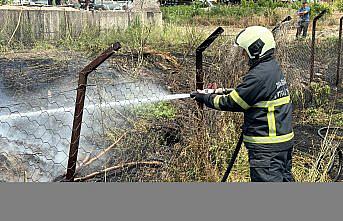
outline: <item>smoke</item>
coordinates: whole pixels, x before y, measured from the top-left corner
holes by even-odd
[[[0,178],[9,181],[24,181],[21,175],[25,170],[29,181],[50,181],[60,175],[65,173],[67,165],[75,105],[77,81],[77,72],[89,62],[87,59],[73,55],[60,55],[67,61],[58,63],[47,55],[45,59],[21,54],[15,59],[0,59],[0,157],[5,158],[7,163],[12,165],[5,165],[9,174],[2,173]],[[133,110],[137,107],[147,104],[162,101],[189,97],[189,94],[170,95],[162,83],[151,79],[127,79],[132,74],[119,73],[111,67],[110,62],[105,62],[93,73],[89,76],[85,101],[78,157],[79,163],[88,156],[93,156],[110,144],[108,133],[117,128],[122,129],[129,126],[126,117],[135,114]]]
[[[47,96],[43,98],[22,96],[17,102],[14,102],[16,98],[6,99],[8,103],[0,107],[0,136],[1,152],[4,153],[19,156],[21,163],[30,175],[31,181],[50,181],[55,177],[65,172],[67,165],[74,110],[74,104],[76,95],[76,91],[72,90],[65,92],[59,92],[47,90]],[[103,148],[106,147],[106,130],[123,126],[121,117],[111,113],[113,110],[126,112],[135,107],[146,104],[162,101],[189,97],[189,94],[180,94],[170,95],[162,86],[155,82],[149,80],[133,81],[128,82],[122,79],[123,82],[111,85],[100,85],[90,86],[87,88],[80,142],[79,159],[81,160],[87,156],[94,155]],[[36,93],[42,95],[41,90]],[[1,96],[5,96],[1,90]],[[55,88],[59,85],[54,85]]]

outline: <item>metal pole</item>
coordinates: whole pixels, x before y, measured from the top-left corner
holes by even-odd
[[[204,89],[204,85],[203,76],[204,78],[203,71],[203,56],[201,52],[196,52],[196,90],[200,90]],[[198,101],[198,107],[201,109],[203,109],[203,103],[199,103]]]
[[[196,49],[196,90],[202,90],[204,87],[204,78],[202,60],[203,62],[203,51],[205,51],[213,42],[218,36],[224,32],[224,29],[221,27],[219,27]],[[202,109],[203,109],[203,105],[202,103],[198,103],[199,108]]]
[[[311,58],[310,75],[310,85],[313,80],[314,70],[314,63],[315,47],[315,38],[316,26],[317,20],[323,16],[323,15],[328,11],[324,10],[321,12],[314,18],[312,28],[312,34],[311,51]]]
[[[276,30],[281,27],[281,25],[285,22],[290,21],[292,19],[291,16],[287,15],[289,16],[286,17],[278,24],[272,29],[272,33],[275,34]]]
[[[74,116],[72,133],[70,146],[68,164],[67,168],[66,181],[72,182],[74,179],[75,172],[78,152],[80,137],[82,121],[83,111],[86,91],[87,79],[88,75],[107,59],[116,51],[118,51],[121,47],[120,43],[118,42],[109,47],[109,48],[89,64],[79,73],[79,77],[76,100]]]
[[[340,74],[340,68],[341,58],[342,42],[342,33],[343,19],[343,15],[340,19],[339,33],[338,46],[338,55],[337,68],[336,83],[336,87],[338,87],[340,82],[340,78],[339,80]]]

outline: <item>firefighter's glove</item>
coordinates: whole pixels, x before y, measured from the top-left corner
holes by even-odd
[[[214,93],[217,94],[222,95],[222,94],[226,95],[233,91],[233,88],[217,88]]]
[[[203,93],[201,92],[203,91],[198,92],[200,91],[194,91],[196,92],[192,92],[190,95],[190,97],[197,101],[201,103],[204,103],[205,101],[205,95],[207,94]]]

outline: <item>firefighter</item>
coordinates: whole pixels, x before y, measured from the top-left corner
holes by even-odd
[[[209,90],[199,90],[190,95],[197,101],[206,105],[207,107],[223,111],[244,112],[243,137],[244,143],[248,151],[250,168],[250,176],[252,182],[289,182],[294,181],[291,171],[292,165],[292,159],[293,139],[294,135],[292,127],[292,105],[285,77],[282,72],[278,63],[273,56],[275,48],[275,41],[272,32],[266,28],[261,26],[252,26],[243,30],[236,36],[235,45],[242,50],[245,58],[249,64],[249,71],[243,78],[243,82],[234,89],[230,90],[226,90],[219,89],[212,93],[205,93]],[[225,94],[225,90],[229,92]]]

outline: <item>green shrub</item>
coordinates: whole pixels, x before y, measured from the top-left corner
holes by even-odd
[[[251,8],[255,8],[255,4],[254,0],[249,0],[249,7]]]
[[[297,10],[301,8],[302,6],[302,5],[301,1],[295,1],[297,2],[294,2],[291,4],[291,8]]]
[[[208,14],[209,16],[214,18],[217,17],[230,16],[238,18],[250,16],[254,14],[257,14],[261,12],[260,8],[241,7],[233,6],[234,7],[226,6],[219,6],[211,9]]]
[[[312,82],[310,86],[312,94],[313,101],[314,105],[319,107],[328,103],[331,90],[330,86],[326,84],[321,82],[321,83]]]
[[[274,6],[272,8],[261,6],[256,3],[252,0],[243,0],[241,6],[236,6],[216,5],[216,7],[204,9],[201,5],[196,4],[188,6],[181,6],[161,7],[162,14],[163,16],[163,20],[169,23],[186,24],[201,24],[218,23],[224,22],[230,20],[229,18],[234,21],[240,22],[239,19],[246,17],[251,17],[255,15],[264,16],[271,16],[276,13],[272,11],[277,7],[277,4],[270,1]]]
[[[311,9],[310,14],[311,12],[311,19],[312,19],[316,16],[321,12],[324,10],[328,10],[327,11],[326,15],[331,15],[333,11],[333,6],[325,2],[321,2],[323,3],[310,3],[308,4]],[[291,7],[296,10],[299,10],[302,6],[302,5],[301,1],[296,2],[292,3]]]
[[[160,103],[144,105],[135,109],[134,112],[139,116],[144,117],[150,119],[174,119],[176,115],[176,111],[174,107],[170,103],[164,102],[158,102]]]
[[[311,16],[315,16],[317,15],[324,10],[327,10],[327,13],[325,14],[331,15],[333,11],[333,7],[329,4],[325,2],[323,2],[319,4],[319,3],[310,4],[311,10]]]
[[[195,4],[191,5],[182,5],[166,7],[161,7],[162,15],[164,20],[168,22],[172,22],[181,23],[190,22],[192,18],[193,17],[199,15],[203,13],[202,6],[199,4]]]
[[[280,1],[266,0],[261,0],[257,1],[257,3],[258,6],[267,8],[274,9],[278,7],[282,7],[287,8],[288,6],[288,4]]]
[[[338,11],[343,12],[343,0],[336,0],[334,4],[335,7]]]
[[[248,5],[247,0],[241,0],[241,6],[244,8],[248,7]]]
[[[291,91],[292,102],[293,104],[302,108],[306,107],[305,106],[306,100],[306,91],[301,88],[297,88],[299,89],[295,89]]]

